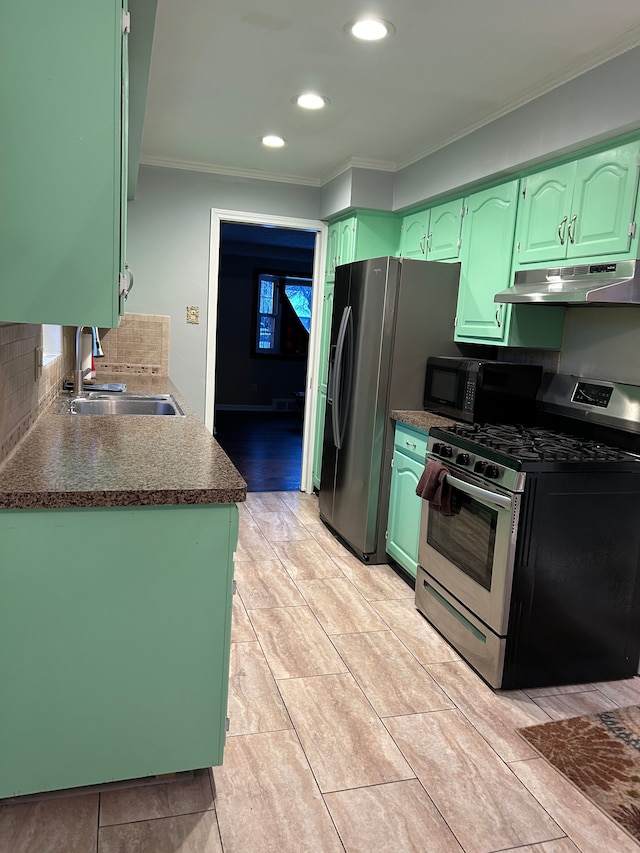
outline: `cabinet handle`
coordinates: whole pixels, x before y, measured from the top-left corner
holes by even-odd
[[[566,225],[568,217],[565,215],[561,221],[558,227],[558,234],[559,240],[561,245],[564,245],[565,241],[564,230],[564,226]]]
[[[426,237],[426,243],[427,251],[428,253],[432,251],[431,242],[432,232],[430,232]]]
[[[426,238],[426,234],[423,234],[419,242],[420,251],[423,255],[425,254]]]
[[[571,244],[575,244],[575,236],[572,230],[572,227],[575,223],[577,219],[577,214],[574,214],[571,219],[567,227],[569,239]]]
[[[406,446],[411,447],[414,449],[418,448],[417,447],[416,443],[412,443],[408,441],[405,441]]]
[[[497,308],[495,316],[498,328],[501,328],[501,314],[503,306],[502,304]]]

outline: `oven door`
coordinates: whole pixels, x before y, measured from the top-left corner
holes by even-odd
[[[419,564],[453,596],[499,636],[506,636],[520,502],[520,495],[503,489],[488,481],[453,467],[445,479],[452,490],[452,516],[446,516],[437,511],[427,501],[423,501],[420,532]],[[427,452],[427,460],[441,461]]]

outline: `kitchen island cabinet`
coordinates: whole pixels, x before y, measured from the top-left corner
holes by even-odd
[[[158,377],[136,381],[128,376],[128,390],[176,393],[187,417],[58,415],[59,400],[52,405],[0,469],[0,534],[3,556],[0,566],[0,681],[4,695],[0,707],[0,798],[189,770],[222,763],[225,738],[234,552],[238,533],[238,502],[245,499],[246,485],[223,451],[174,388]]]

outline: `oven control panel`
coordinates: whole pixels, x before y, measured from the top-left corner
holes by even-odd
[[[499,482],[504,479],[505,469],[498,465],[472,453],[464,451],[442,442],[437,441],[429,449],[435,455],[445,460],[453,462],[457,465],[489,479]]]

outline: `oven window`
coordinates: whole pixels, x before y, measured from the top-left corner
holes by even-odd
[[[453,516],[444,516],[430,507],[426,541],[430,545],[471,578],[487,590],[491,589],[498,511],[454,488],[452,494],[452,502]]]

